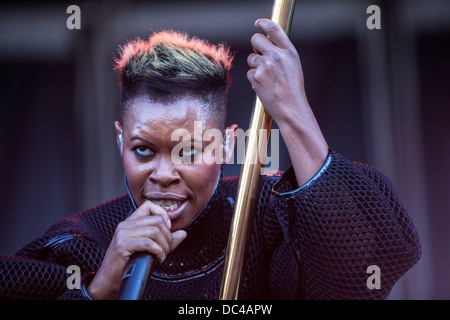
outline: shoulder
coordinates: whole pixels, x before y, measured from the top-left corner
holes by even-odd
[[[58,234],[73,233],[80,234],[86,237],[91,238],[105,237],[108,238],[113,234],[118,223],[126,218],[132,206],[131,202],[128,196],[125,194],[78,213],[66,217],[58,221],[49,228],[46,233],[49,234]]]
[[[57,221],[47,229],[43,235],[27,244],[18,251],[16,255],[21,256],[35,258],[40,258],[47,256],[48,252],[68,243],[71,240],[89,242],[102,247],[108,246],[114,232],[116,225],[125,218],[132,206],[130,201],[127,195],[123,195],[78,213],[70,215]]]

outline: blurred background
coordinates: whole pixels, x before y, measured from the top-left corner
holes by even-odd
[[[147,38],[151,30],[176,29],[216,42],[226,41],[236,53],[229,99],[229,124],[236,123],[247,131],[254,95],[246,77],[246,58],[252,52],[249,39],[258,30],[252,25],[257,18],[270,17],[272,0],[247,1],[46,1],[41,3],[21,1],[0,4],[0,104],[1,108],[0,145],[1,208],[0,213],[0,255],[12,255],[25,244],[42,234],[54,221],[125,193],[121,161],[115,140],[114,121],[118,120],[119,90],[113,64],[119,45],[135,37]],[[318,0],[297,0],[290,38],[300,53],[304,71],[307,95],[329,145],[348,159],[373,165],[390,177],[407,207],[420,235],[423,252],[422,259],[394,287],[389,299],[450,299],[450,207],[447,202],[450,195],[450,48],[450,2],[446,0],[412,1]],[[374,4],[381,8],[381,30],[367,29],[367,7]],[[75,4],[81,9],[81,29],[69,30],[66,25],[68,6]],[[280,148],[280,169],[285,170],[291,165],[283,143]],[[240,165],[228,165],[224,175],[239,175]]]

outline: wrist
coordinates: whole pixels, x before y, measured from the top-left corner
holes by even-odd
[[[95,278],[95,273],[90,273],[92,274],[87,275],[83,280],[81,288],[81,292],[83,296],[86,300],[94,300],[88,291],[86,287],[87,282],[88,283],[90,284],[93,278],[94,276]]]
[[[280,129],[280,131],[284,130],[288,131],[293,130],[297,131],[297,133],[302,132],[306,133],[309,131],[308,127],[313,123],[317,123],[315,117],[309,104],[307,100],[298,98],[294,102],[277,107],[277,110],[279,110],[278,114],[274,115],[273,119],[277,124]]]
[[[90,300],[113,300],[117,297],[118,291],[104,286],[103,283],[110,283],[109,281],[107,282],[102,280],[101,278],[101,274],[96,274],[88,286],[87,285],[86,291],[87,295],[92,299]]]
[[[322,166],[327,158],[329,151],[328,145],[311,110],[297,110],[297,111],[282,121],[277,123],[286,146],[297,178],[298,184],[302,185],[314,176]]]

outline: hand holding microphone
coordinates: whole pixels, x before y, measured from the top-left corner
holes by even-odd
[[[167,213],[162,207],[150,201],[146,201],[125,220],[118,224],[116,230],[109,247],[105,254],[102,264],[96,275],[87,289],[93,299],[116,299],[120,290],[122,299],[134,299],[143,293],[153,260],[163,262],[168,254],[174,250],[186,237],[186,232],[182,230],[171,232],[171,222]],[[121,290],[122,280],[133,284]]]

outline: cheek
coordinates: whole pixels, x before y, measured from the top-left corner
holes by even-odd
[[[212,164],[191,165],[196,167],[196,170],[191,171],[188,178],[185,174],[186,182],[189,180],[190,189],[196,193],[196,198],[202,202],[208,199],[211,195],[216,184],[220,169],[220,165],[214,163]]]
[[[144,185],[146,181],[148,176],[143,165],[135,161],[132,156],[130,156],[125,151],[123,158],[123,162],[124,170],[126,175],[127,181],[131,194],[132,193],[134,200],[138,200],[139,191]]]

